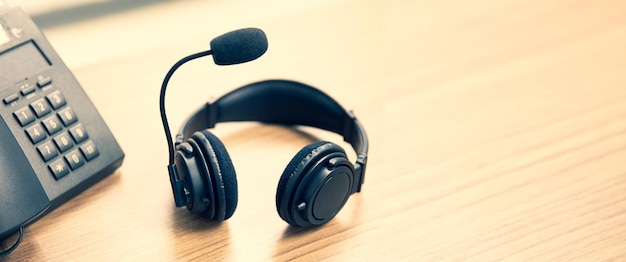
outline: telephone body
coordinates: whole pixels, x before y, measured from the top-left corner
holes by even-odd
[[[113,172],[123,163],[124,154],[108,127],[80,85],[31,18],[19,8],[7,6],[0,0],[0,240],[6,238],[49,211],[59,206]]]

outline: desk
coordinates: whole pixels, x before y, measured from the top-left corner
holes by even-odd
[[[212,1],[156,1],[111,13],[102,12],[91,18],[43,26],[46,34],[93,100],[127,154],[125,162],[117,172],[26,228],[24,242],[7,260],[86,261],[136,260],[164,261],[179,260],[246,261],[323,260],[339,261],[442,260],[589,261],[626,260],[626,4],[622,1],[414,1],[252,1]],[[222,223],[208,222],[174,206],[166,169],[167,149],[158,112],[158,93],[163,76],[172,64],[183,56],[206,49],[212,37],[247,25],[265,29],[271,46],[265,55],[252,63],[225,67],[214,66],[210,58],[194,61],[180,69],[170,84],[167,105],[170,122],[175,130],[187,115],[211,96],[218,96],[244,83],[271,78],[295,79],[316,86],[354,111],[367,128],[371,145],[367,177],[361,193],[352,196],[337,217],[325,226],[309,230],[288,227],[275,213],[274,198],[278,178],[293,155],[312,140],[325,139],[342,143],[338,136],[312,129],[293,130],[283,127],[247,123],[219,125],[214,131],[227,146],[239,178],[239,205],[233,217]]]

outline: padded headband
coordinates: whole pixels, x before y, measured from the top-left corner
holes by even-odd
[[[190,116],[181,127],[176,138],[176,146],[188,138],[196,131],[214,127],[217,122],[254,121],[273,124],[310,126],[330,131],[343,136],[344,141],[350,143],[357,155],[357,169],[364,174],[368,148],[368,140],[364,128],[353,114],[345,109],[329,96],[318,89],[302,83],[286,80],[266,80],[245,85],[228,93],[214,101],[210,101]]]

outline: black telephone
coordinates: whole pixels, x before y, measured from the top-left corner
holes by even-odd
[[[60,205],[113,172],[122,164],[124,154],[107,126],[88,97],[72,74],[32,20],[19,8],[6,6],[0,1],[0,240],[17,232],[21,228],[50,210]]]

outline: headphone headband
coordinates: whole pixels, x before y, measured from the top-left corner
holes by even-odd
[[[368,145],[367,136],[363,127],[357,119],[351,112],[347,111],[332,98],[318,89],[302,83],[286,80],[267,80],[249,84],[234,90],[215,100],[206,104],[191,115],[183,124],[176,137],[176,145],[181,143],[196,131],[214,127],[217,122],[253,121],[285,125],[299,125],[315,127],[336,133],[342,136],[344,140],[352,146],[357,155],[357,164],[355,168],[363,175],[367,159]]]

